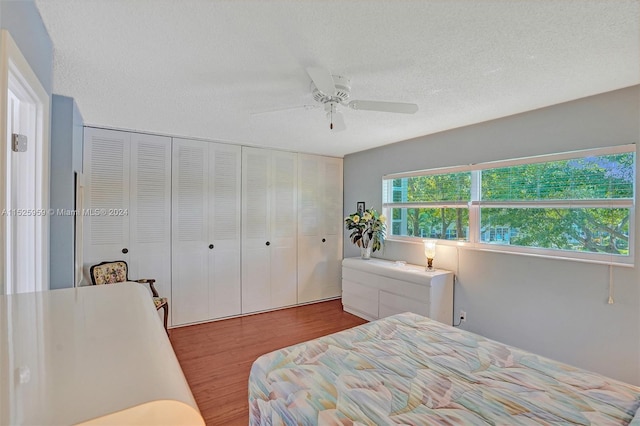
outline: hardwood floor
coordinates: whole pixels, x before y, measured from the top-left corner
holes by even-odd
[[[248,379],[251,366],[257,357],[268,352],[368,322],[342,311],[341,299],[330,301],[237,318],[171,329],[170,340],[190,387],[207,425],[248,425]]]

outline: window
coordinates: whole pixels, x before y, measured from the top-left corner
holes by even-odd
[[[388,195],[390,202],[384,204],[391,209],[386,214],[391,222],[391,235],[427,238],[458,239],[468,240],[469,226],[469,203],[471,191],[471,172],[460,172],[459,173],[431,174],[394,179],[384,181],[384,193]]]
[[[633,260],[630,236],[633,223],[635,187],[635,145],[624,146],[585,151],[388,176],[383,178],[383,206],[389,221],[389,238],[435,238],[460,241],[478,248],[578,258],[630,264]]]

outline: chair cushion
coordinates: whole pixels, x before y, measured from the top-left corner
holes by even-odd
[[[153,297],[153,299],[156,309],[158,309],[167,303],[167,298],[165,297]]]
[[[127,266],[125,262],[112,262],[99,265],[93,266],[93,278],[96,285],[117,283],[126,281],[127,277]]]

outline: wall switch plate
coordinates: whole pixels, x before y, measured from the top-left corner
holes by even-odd
[[[16,133],[12,134],[12,150],[15,152],[26,152],[27,150],[27,135],[15,134]]]
[[[460,320],[461,322],[465,322],[467,320],[467,316],[466,311],[460,311]]]

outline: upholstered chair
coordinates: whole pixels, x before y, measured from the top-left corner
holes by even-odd
[[[126,282],[134,282],[144,284],[148,284],[153,296],[153,302],[157,310],[163,308],[164,312],[164,327],[168,334],[167,324],[168,316],[168,301],[166,297],[160,297],[154,286],[156,279],[143,279],[133,280],[128,278],[128,266],[126,261],[109,261],[91,266],[90,271],[91,280],[93,285],[99,285]]]

